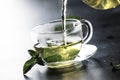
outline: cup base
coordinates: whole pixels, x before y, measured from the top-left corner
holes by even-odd
[[[45,64],[47,65],[49,69],[63,69],[67,68],[80,67],[82,66],[82,62],[71,60],[67,61],[63,61],[59,62],[47,63]]]
[[[82,62],[79,62],[71,60],[71,61],[58,62],[51,64],[52,63],[47,64],[48,68],[48,70],[56,73],[66,73],[78,70],[80,70],[84,67],[83,66]]]

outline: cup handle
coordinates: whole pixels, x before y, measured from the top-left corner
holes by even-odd
[[[92,37],[93,33],[93,28],[91,22],[87,20],[83,19],[82,18],[81,22],[84,28],[84,26],[85,26],[87,30],[86,34],[83,38],[83,44],[87,44],[85,43],[89,42]]]

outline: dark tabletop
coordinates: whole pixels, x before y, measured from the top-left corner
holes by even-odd
[[[120,71],[116,71],[116,72],[112,70],[111,62],[120,63],[120,7],[118,7],[113,9],[102,11],[104,10],[96,10],[91,8],[86,5],[80,0],[68,0],[67,9],[67,17],[75,16],[76,17],[80,19],[85,19],[89,20],[92,24],[93,25],[94,33],[92,38],[89,42],[88,44],[94,45],[98,48],[94,55],[90,58],[84,61],[83,62],[83,67],[81,68],[75,69],[71,71],[67,72],[59,72],[52,70],[49,69],[45,66],[35,65],[24,77],[22,74],[22,69],[24,62],[30,58],[30,57],[27,52],[28,49],[32,49],[33,47],[32,48],[33,45],[29,34],[31,29],[35,26],[40,24],[42,23],[46,23],[52,20],[59,19],[61,18],[61,0],[25,0],[20,1],[12,1],[10,5],[4,8],[7,11],[1,11],[5,13],[1,14],[4,15],[5,19],[3,22],[8,22],[8,25],[3,23],[1,26],[6,26],[1,31],[5,30],[6,32],[6,28],[10,27],[9,31],[8,29],[7,31],[11,33],[6,33],[2,39],[3,42],[0,43],[1,44],[3,49],[1,51],[5,53],[3,55],[2,53],[0,64],[1,62],[1,67],[0,71],[1,77],[0,75],[1,80],[120,80]],[[3,32],[0,33],[3,35]],[[2,56],[6,56],[7,57],[2,57]]]

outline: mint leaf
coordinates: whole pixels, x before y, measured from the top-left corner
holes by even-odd
[[[39,55],[36,51],[32,50],[28,50],[29,54],[33,57],[37,57]]]
[[[37,59],[37,64],[45,66],[44,65],[44,63],[41,57],[40,57],[38,58]]]
[[[27,61],[25,63],[23,67],[23,74],[27,73],[36,63],[36,59],[32,58]]]
[[[112,71],[117,72],[115,71],[120,71],[120,63],[115,64],[117,63],[113,62],[111,62],[112,70]]]
[[[39,54],[41,54],[37,51],[32,50],[28,50],[28,51],[32,58],[25,62],[25,63],[23,67],[23,74],[26,74],[35,64],[44,65],[44,63],[42,59]]]

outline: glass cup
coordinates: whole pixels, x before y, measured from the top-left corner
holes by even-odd
[[[80,55],[80,52],[82,45],[87,43],[91,38],[93,33],[93,29],[91,23],[87,20],[83,19],[79,20],[75,19],[67,19],[66,22],[66,30],[63,29],[62,20],[55,20],[51,22],[43,24],[40,25],[32,29],[31,33],[32,39],[35,45],[35,49],[39,52],[40,56],[45,63],[48,67],[49,68],[55,68],[53,69],[60,68],[64,68],[69,67],[75,65],[79,63],[80,65],[81,59],[79,59],[75,60],[76,56],[77,58],[79,53]],[[83,36],[83,32],[82,28],[85,27],[86,27],[86,34],[87,35]],[[85,56],[83,60],[87,59],[88,57],[89,56]],[[66,32],[66,36],[65,34]],[[80,56],[79,58],[81,58]],[[84,53],[83,54],[84,56]]]

